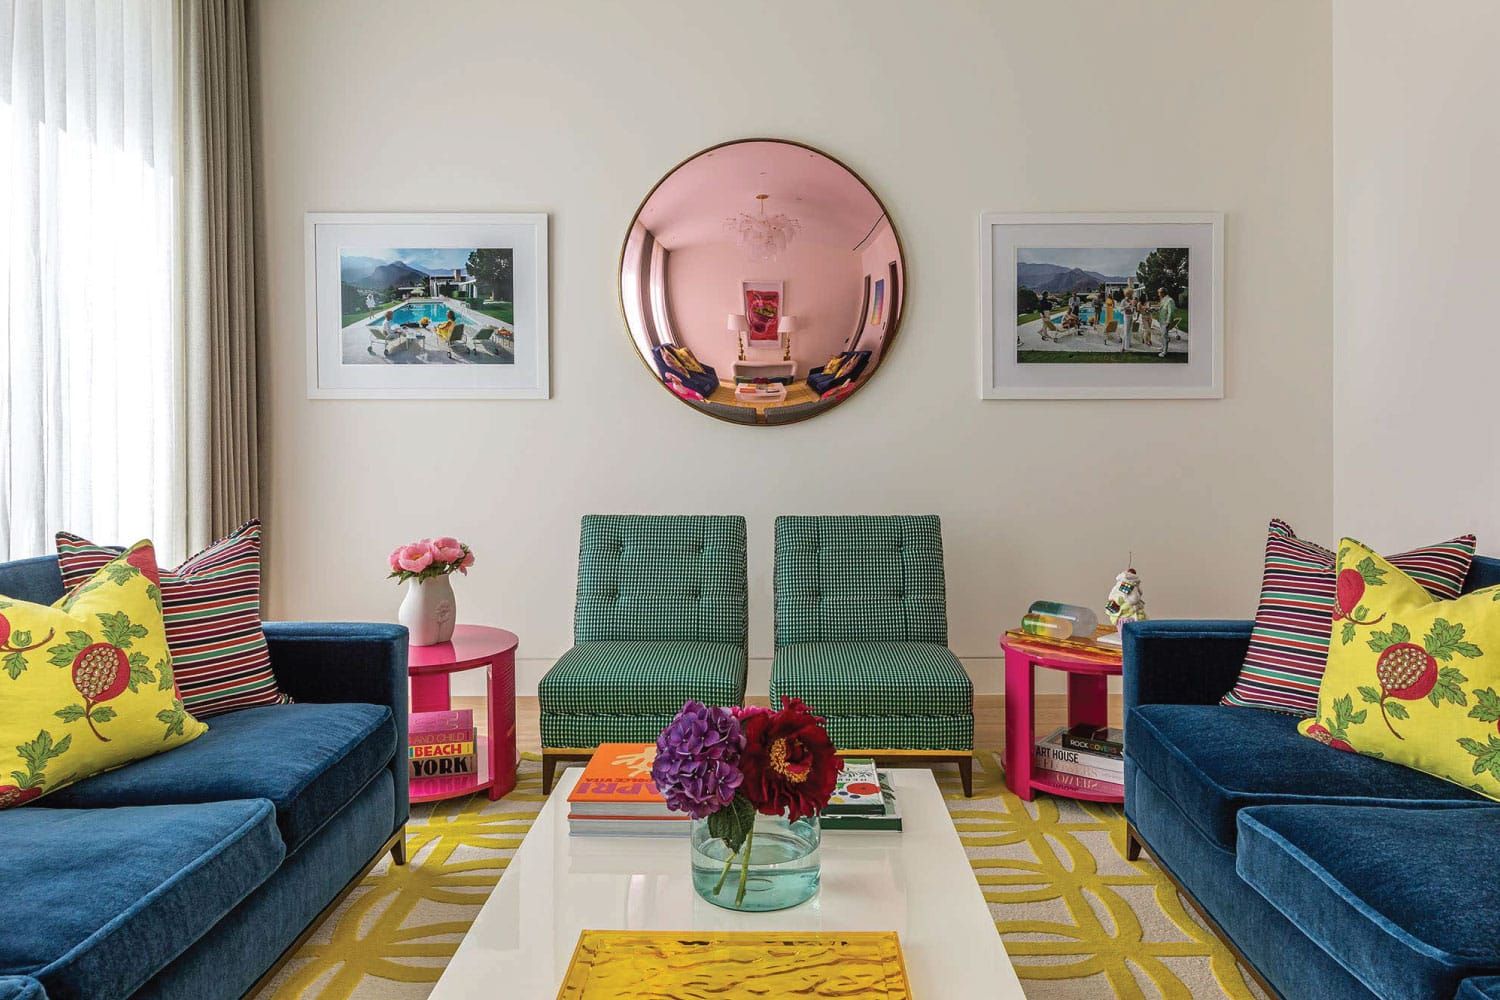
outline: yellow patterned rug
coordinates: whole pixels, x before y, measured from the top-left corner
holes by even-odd
[[[1198,922],[1168,881],[1148,860],[1132,864],[1124,859],[1124,820],[1119,808],[1041,796],[1025,804],[1004,788],[997,753],[976,752],[975,797],[965,800],[953,769],[939,771],[939,782],[972,866],[1029,998],[1261,998],[1222,944]],[[410,864],[398,867],[382,862],[256,1000],[419,1000],[428,994],[543,804],[537,754],[524,754],[517,790],[498,803],[479,797],[415,807],[409,835]]]

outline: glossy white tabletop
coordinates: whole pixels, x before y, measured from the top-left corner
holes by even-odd
[[[687,838],[569,837],[565,801],[580,772],[576,767],[565,772],[435,988],[432,1000],[493,1000],[497,997],[553,1000],[582,929],[761,931],[892,930],[898,932],[915,1000],[1010,1000],[1024,996],[930,770],[892,771],[905,826],[903,832],[827,831],[822,839],[820,892],[814,899],[790,909],[771,913],[738,913],[711,905],[697,896],[691,884]]]

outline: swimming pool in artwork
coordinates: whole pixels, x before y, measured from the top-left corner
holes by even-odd
[[[435,325],[446,320],[450,306],[443,302],[405,302],[392,310],[392,320],[398,324],[418,323],[424,318]],[[458,322],[475,326],[484,325],[498,325],[497,321],[480,318],[461,310],[454,309]],[[369,321],[369,325],[378,326],[385,322],[385,312],[377,312]]]

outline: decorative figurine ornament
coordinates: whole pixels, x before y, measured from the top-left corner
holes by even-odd
[[[1126,622],[1147,620],[1144,596],[1141,587],[1141,580],[1135,569],[1131,567],[1117,576],[1105,606],[1105,613],[1111,623],[1121,630]]]

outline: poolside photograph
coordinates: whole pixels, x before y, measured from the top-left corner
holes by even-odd
[[[1187,364],[1189,360],[1189,247],[1156,246],[1139,248],[1091,247],[1017,248],[1015,260],[1016,360],[1018,364]]]
[[[512,365],[516,362],[514,318],[514,250],[509,248],[384,248],[339,247],[341,363],[345,365]]]

